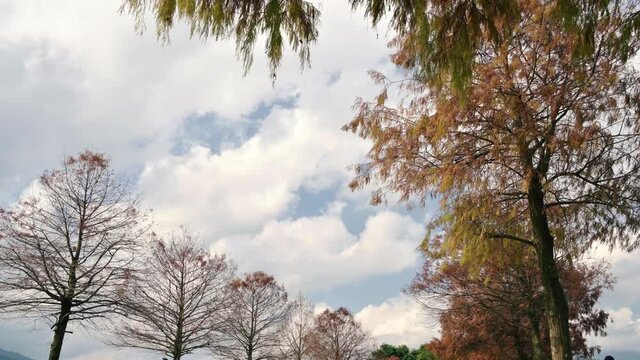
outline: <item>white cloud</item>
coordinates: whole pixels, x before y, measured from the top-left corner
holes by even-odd
[[[296,192],[303,187],[315,190],[329,187],[346,181],[348,175],[345,169],[348,164],[354,161],[354,142],[334,129],[323,127],[321,119],[300,109],[279,109],[273,111],[261,126],[258,133],[236,148],[227,148],[218,153],[213,153],[209,148],[195,146],[185,155],[169,156],[148,164],[142,174],[139,183],[147,204],[154,209],[159,224],[172,227],[182,224],[188,224],[200,230],[208,237],[256,231],[268,220],[280,216],[297,200]]]
[[[609,329],[614,330],[622,330],[636,327],[634,325],[636,322],[633,317],[633,312],[629,307],[624,307],[616,310],[611,310],[609,311],[611,323],[612,323],[609,327]]]
[[[86,147],[109,153],[118,168],[142,168],[144,174],[137,185],[155,212],[157,223],[170,228],[182,223],[197,231],[217,249],[227,251],[247,270],[262,269],[273,273],[293,289],[319,290],[409,268],[418,260],[414,250],[425,230],[414,219],[386,210],[370,216],[362,233],[349,233],[338,201],[319,216],[303,217],[293,212],[301,190],[341,189],[335,200],[347,201],[349,206],[367,206],[368,191],[348,192],[344,184],[351,175],[344,169],[364,156],[368,144],[338,129],[354,114],[351,106],[356,96],[371,97],[377,90],[364,71],[373,68],[390,71],[384,35],[370,29],[360,13],[352,13],[347,1],[323,0],[320,41],[312,50],[312,68],[299,73],[295,55],[287,54],[274,88],[266,72],[265,56],[258,43],[254,68],[245,78],[234,54],[234,45],[227,42],[202,44],[198,39],[189,40],[186,28],[180,24],[172,35],[172,45],[163,47],[156,41],[152,21],[143,37],[135,34],[131,17],[116,15],[122,1],[34,0],[0,2],[0,114],[3,118],[0,124],[0,203],[16,197],[42,169],[58,166],[63,154],[75,153]],[[244,126],[257,106],[295,97],[293,109],[276,108],[243,143],[227,146],[218,154],[205,144],[192,147],[185,155],[170,154],[173,138],[180,133],[186,116],[210,114],[235,126]],[[603,295],[603,306],[614,309],[608,345],[624,346],[623,342],[637,344],[640,280],[638,253],[597,253],[611,260],[618,282],[613,293]],[[397,296],[379,305],[368,305],[357,316],[382,341],[416,343],[427,341],[436,333],[417,329],[422,318],[407,298]],[[76,334],[67,339],[76,359],[119,358],[99,344]],[[44,355],[50,334],[46,332],[37,344]]]
[[[225,238],[215,243],[212,250],[226,253],[239,261],[240,270],[245,271],[263,270],[274,274],[278,280],[284,282],[290,291],[302,290],[306,292],[322,291],[340,285],[382,274],[395,273],[415,266],[418,258],[416,248],[425,229],[410,217],[401,215],[390,211],[383,211],[368,218],[363,231],[359,234],[353,234],[348,231],[338,213],[327,213],[319,216],[269,222],[260,233],[254,236]]]
[[[604,353],[614,350],[637,350],[637,344],[640,339],[640,302],[638,296],[640,292],[640,264],[638,260],[639,250],[629,252],[616,249],[610,250],[605,246],[596,246],[590,252],[590,257],[597,261],[604,259],[611,265],[610,271],[616,280],[613,291],[605,292],[599,301],[599,307],[606,309],[610,316],[610,321],[606,329],[607,337],[590,337],[588,343],[601,346]]]
[[[607,309],[610,316],[610,323],[608,324],[606,337],[590,337],[590,343],[601,346],[605,353],[612,350],[637,350],[638,339],[640,338],[640,317],[636,314],[628,307],[623,307],[615,309]]]
[[[328,88],[327,79],[333,72],[358,73],[361,79],[366,79],[365,71],[384,58],[388,52],[383,39],[377,39],[365,23],[352,14],[347,3],[332,1],[322,4],[323,17],[322,38],[313,51],[313,69],[301,73],[298,68],[296,56],[288,51],[274,87],[266,71],[266,57],[258,43],[255,53],[256,60],[253,70],[244,78],[242,66],[235,56],[235,45],[229,42],[210,42],[203,44],[198,38],[189,40],[187,25],[180,23],[175,27],[170,46],[161,46],[155,37],[152,18],[147,32],[141,36],[135,34],[132,16],[116,14],[122,0],[91,2],[72,0],[35,0],[26,2],[9,2],[3,6],[3,17],[0,26],[0,52],[12,54],[19,51],[11,77],[24,72],[24,79],[8,88],[15,91],[19,100],[46,107],[47,111],[28,115],[31,121],[41,121],[45,127],[31,129],[37,133],[59,129],[65,136],[50,144],[34,144],[39,147],[59,145],[63,141],[70,145],[89,145],[103,147],[113,154],[124,146],[137,137],[143,137],[156,141],[165,139],[187,115],[213,112],[230,121],[236,121],[253,110],[259,104],[297,93],[301,85],[308,83],[305,92],[319,94],[318,90]],[[368,93],[363,81],[344,85],[348,92],[338,91],[323,95],[325,99],[338,98],[351,104],[357,95]],[[336,111],[345,123],[349,116],[342,107],[313,97],[317,107],[327,112]],[[48,87],[56,87],[39,94],[51,99],[34,100],[33,94]],[[130,156],[120,156],[124,160],[132,160]],[[356,52],[359,56],[345,56]]]
[[[323,302],[314,304],[313,308],[313,312],[316,316],[320,314],[326,310],[332,311],[333,309],[332,307],[325,303],[321,303]]]
[[[380,344],[384,343],[395,344],[405,344],[411,347],[417,347],[428,342],[433,338],[439,336],[439,327],[436,320],[425,313],[415,301],[404,295],[400,295],[389,299],[380,305],[370,305],[364,308],[355,315],[355,318],[360,321],[364,328],[371,332]]]
[[[56,1],[37,0],[4,3],[0,25],[0,73],[4,76],[0,88],[0,114],[4,119],[0,124],[0,186],[12,188],[23,185],[45,168],[57,165],[63,154],[74,153],[88,147],[109,153],[120,167],[139,166],[148,160],[160,157],[168,152],[172,137],[186,116],[193,114],[215,113],[231,122],[239,120],[262,103],[294,94],[294,82],[282,80],[274,88],[263,67],[243,78],[241,65],[236,61],[233,44],[223,43],[204,45],[198,40],[189,40],[185,26],[178,26],[171,46],[162,47],[156,40],[152,30],[141,36],[135,34],[131,17],[117,15],[121,0],[93,2],[66,0]],[[282,74],[298,74],[296,64],[283,68]],[[258,49],[256,67],[263,65],[264,55]]]
[[[640,261],[638,261],[639,250],[628,252],[617,249],[611,251],[604,246],[597,246],[591,252],[592,258],[596,260],[604,259],[611,264],[611,272],[614,276],[616,280],[613,291],[605,292],[599,302],[605,307],[610,308],[631,307],[633,311],[640,312],[640,300],[638,296],[640,293]]]

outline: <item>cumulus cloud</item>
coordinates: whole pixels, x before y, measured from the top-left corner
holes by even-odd
[[[292,291],[302,290],[306,292],[320,291],[380,274],[395,273],[415,266],[418,258],[416,247],[425,229],[412,218],[389,211],[383,211],[368,218],[363,231],[358,234],[352,234],[346,228],[338,212],[330,212],[318,216],[268,222],[256,236],[225,238],[213,244],[214,251],[224,252],[239,261],[241,271],[253,271],[261,269],[272,273]]]
[[[256,230],[269,219],[281,215],[297,200],[296,192],[303,187],[316,190],[333,186],[337,183],[346,181],[348,175],[345,168],[354,159],[353,142],[335,129],[324,127],[318,117],[301,109],[276,109],[262,124],[257,134],[235,148],[227,148],[216,154],[209,147],[193,146],[187,154],[170,156],[147,164],[140,178],[139,186],[144,192],[145,201],[154,209],[158,223],[174,227],[180,224],[187,224],[196,227],[211,237]]]
[[[13,193],[3,193],[0,201],[6,201],[44,168],[57,164],[63,155],[90,148],[110,153],[120,168],[139,167],[148,160],[164,155],[169,151],[173,135],[186,117],[194,114],[215,113],[229,122],[237,121],[253,111],[259,104],[271,102],[294,93],[294,82],[283,80],[275,87],[264,71],[255,71],[243,78],[241,65],[235,60],[233,44],[220,43],[215,46],[204,46],[199,40],[189,40],[186,26],[178,26],[171,46],[162,47],[156,40],[152,30],[140,37],[133,30],[133,19],[116,14],[122,1],[115,0],[92,3],[69,0],[56,1],[36,0],[37,1],[4,3],[0,28],[0,71],[4,79],[0,87],[0,113],[4,120],[0,124],[0,185]],[[300,76],[295,65],[283,68],[283,74]],[[265,56],[258,50],[256,60],[258,65]]]
[[[640,299],[637,294],[640,294],[640,263],[638,260],[639,250],[628,252],[617,249],[611,251],[602,245],[593,249],[591,253],[594,259],[604,259],[611,264],[611,271],[617,280],[614,286],[614,291],[605,293],[601,301],[604,307],[612,308],[629,307],[636,312],[640,312]]]
[[[356,314],[355,318],[360,321],[364,328],[371,332],[380,344],[384,343],[395,344],[405,344],[411,347],[416,347],[428,342],[433,338],[439,336],[439,327],[436,319],[425,313],[421,307],[412,299],[404,295],[391,298],[379,305],[370,305],[365,307]]]
[[[591,337],[590,343],[601,346],[605,352],[613,349],[618,350],[637,350],[637,339],[640,338],[640,317],[633,310],[628,307],[622,307],[615,309],[608,309],[610,317],[610,323],[608,324],[606,337]]]
[[[135,35],[131,17],[116,15],[122,1],[35,0],[0,3],[0,116],[0,202],[6,204],[18,197],[43,169],[58,166],[63,155],[89,148],[107,152],[119,169],[143,172],[139,179],[134,179],[147,204],[154,209],[157,224],[168,229],[183,224],[193,228],[215,250],[228,252],[246,272],[261,269],[272,272],[292,290],[316,291],[409,269],[418,261],[415,249],[425,230],[413,217],[388,210],[376,213],[367,209],[363,230],[351,230],[341,206],[367,207],[368,191],[349,193],[344,185],[350,176],[345,167],[361,160],[368,147],[366,143],[338,129],[352,117],[355,96],[372,97],[377,90],[364,72],[370,68],[391,72],[384,36],[378,37],[359,14],[352,13],[347,1],[320,1],[323,14],[320,40],[312,51],[312,68],[300,73],[295,55],[287,54],[274,87],[267,73],[265,56],[258,44],[254,68],[245,78],[234,54],[234,45],[227,42],[202,44],[199,39],[189,40],[186,26],[177,25],[170,46],[161,46],[155,39],[152,23],[144,36]],[[603,306],[612,309],[613,320],[607,340],[622,347],[617,335],[633,344],[637,337],[640,283],[637,253],[597,253],[611,260],[618,283],[614,292],[603,297]],[[421,329],[421,315],[409,299],[401,296],[364,308],[356,317],[382,341],[416,344],[426,341],[436,334],[430,324]],[[194,116],[224,121],[232,133],[250,123],[254,132],[226,146],[193,140],[184,123]],[[114,352],[78,333],[69,336],[69,358],[82,359],[119,358]],[[318,216],[302,216],[294,211],[304,192],[316,193],[329,189],[334,193],[319,206],[335,201]],[[27,343],[45,356],[50,334],[46,328],[38,333],[38,343]],[[187,145],[181,154],[171,153],[176,142]],[[23,342],[33,336],[26,330],[19,335]],[[17,334],[2,346],[19,343]],[[12,333],[13,325],[0,329],[3,334]],[[256,116],[250,115],[263,107],[270,110]],[[292,104],[278,105],[293,99]]]

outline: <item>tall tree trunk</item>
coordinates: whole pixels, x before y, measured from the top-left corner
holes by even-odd
[[[532,360],[545,360],[545,356],[540,336],[540,322],[537,316],[529,316],[530,320],[531,342],[533,355]]]
[[[183,341],[184,306],[185,302],[185,273],[186,273],[184,257],[182,259],[181,257],[182,265],[180,272],[179,293],[179,301],[178,318],[176,331],[173,352],[172,356],[174,360],[180,360],[182,355]]]
[[[180,360],[183,352],[183,341],[184,343],[183,334],[184,308],[182,304],[184,304],[183,300],[184,297],[182,293],[181,298],[181,303],[179,307],[178,319],[174,342],[173,347],[172,356],[173,360]]]
[[[531,177],[528,189],[528,198],[531,224],[534,236],[537,242],[536,252],[541,273],[544,290],[545,307],[548,315],[549,334],[552,360],[571,360],[568,306],[565,294],[560,281],[554,255],[554,239],[549,227],[547,216],[545,210],[543,187],[539,175],[534,172]]]
[[[177,343],[176,343],[172,352],[172,360],[180,360],[181,358],[182,352],[180,348]]]
[[[67,326],[69,321],[69,317],[71,308],[71,304],[67,301],[63,301],[61,307],[61,311],[59,315],[56,323],[54,326],[54,336],[52,342],[50,346],[49,360],[59,360],[61,352],[63,341],[66,331]]]
[[[530,360],[526,353],[525,352],[526,345],[524,343],[522,339],[519,331],[519,327],[515,326],[513,330],[513,334],[512,336],[514,339],[514,344],[516,348],[517,358],[519,360]]]
[[[173,360],[179,360],[181,359],[183,344],[183,332],[182,313],[182,309],[181,312],[181,317],[178,322],[177,330],[175,335],[175,339],[173,348],[172,355]]]

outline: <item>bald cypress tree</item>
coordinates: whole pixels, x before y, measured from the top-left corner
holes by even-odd
[[[398,106],[386,105],[387,93],[399,83],[390,81],[381,74],[373,74],[384,89],[374,101],[358,101],[359,114],[346,128],[373,142],[368,162],[357,166],[353,188],[362,188],[373,182],[381,186],[373,195],[374,203],[381,202],[387,192],[399,193],[402,200],[423,203],[432,195],[441,198],[441,214],[431,224],[432,232],[423,245],[427,249],[439,249],[468,263],[480,264],[487,259],[505,253],[502,249],[525,243],[535,251],[545,293],[545,307],[549,317],[549,331],[553,360],[571,360],[568,304],[558,273],[556,257],[559,246],[579,252],[597,243],[629,250],[637,248],[640,231],[640,82],[637,71],[626,64],[626,58],[619,50],[608,46],[610,39],[620,33],[629,10],[621,3],[609,9],[610,15],[596,24],[595,52],[577,58],[572,56],[581,45],[580,35],[568,31],[552,17],[554,2],[522,0],[518,2],[522,15],[507,44],[482,43],[473,58],[470,82],[465,94],[460,94],[452,81],[435,84],[427,79],[413,78],[401,83],[400,92],[404,101]],[[401,49],[396,59],[401,65],[412,58]],[[639,38],[633,38],[630,47],[637,47]]]

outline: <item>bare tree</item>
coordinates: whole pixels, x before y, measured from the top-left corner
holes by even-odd
[[[20,201],[11,208],[0,212],[0,224],[2,239],[0,243],[0,311],[44,318],[51,322],[54,335],[49,354],[49,360],[59,359],[68,323],[73,320],[83,321],[109,316],[117,304],[113,296],[126,281],[129,266],[140,239],[146,232],[146,216],[138,210],[138,197],[130,195],[126,183],[118,181],[109,166],[109,160],[102,154],[86,151],[75,157],[67,157],[61,169],[45,172],[40,179],[35,195]]]
[[[334,311],[326,310],[316,317],[314,329],[310,342],[312,359],[317,360],[356,360],[367,359],[374,347],[374,343],[371,337],[354,318],[348,309],[342,307]]]
[[[176,360],[199,349],[207,347],[214,329],[219,326],[221,311],[227,306],[228,296],[227,287],[235,273],[235,266],[223,256],[214,256],[197,247],[195,237],[184,228],[181,233],[170,235],[168,241],[156,237],[152,238],[150,253],[145,258],[143,268],[133,275],[131,285],[120,295],[126,321],[114,327],[116,339],[112,345],[137,348],[160,352]]]
[[[314,317],[313,306],[300,292],[292,305],[290,315],[281,332],[280,354],[282,359],[301,360],[309,358],[310,346],[309,342],[311,334],[314,328]]]
[[[288,318],[291,307],[287,298],[287,293],[283,286],[278,284],[273,276],[260,272],[248,274],[243,278],[234,280],[229,286],[230,292],[231,306],[227,309],[227,313],[220,331],[212,340],[211,351],[225,359],[242,360],[240,359],[253,360],[278,359],[280,336],[280,330]]]

